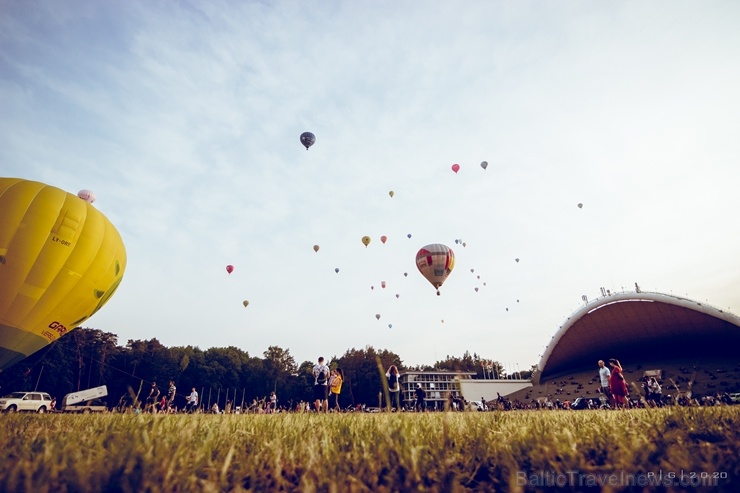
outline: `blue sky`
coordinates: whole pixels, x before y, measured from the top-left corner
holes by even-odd
[[[89,188],[97,194],[96,206],[117,227],[127,247],[128,265],[122,285],[107,305],[84,325],[119,334],[119,340],[157,338],[166,345],[237,346],[258,357],[270,344],[288,348],[299,362],[370,345],[395,351],[410,365],[429,363],[470,350],[514,369],[534,365],[560,324],[588,297],[635,287],[682,295],[738,312],[740,177],[740,5],[736,2],[288,2],[73,2],[1,0],[0,11],[0,169],[3,175],[40,181],[73,192]],[[438,295],[414,267],[416,250],[429,243],[445,243],[456,251],[457,265]],[[302,131],[315,132],[317,143],[307,152],[298,141]],[[366,234],[374,240],[366,249],[359,240]]]

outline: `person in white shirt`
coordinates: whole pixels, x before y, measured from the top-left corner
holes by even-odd
[[[612,401],[612,397],[609,384],[609,380],[611,375],[609,368],[605,366],[605,362],[602,360],[598,360],[600,384],[601,386],[601,391],[607,399],[608,403]]]
[[[197,411],[198,406],[198,393],[195,388],[196,387],[193,387],[191,393],[188,398],[187,411],[188,413]]]
[[[318,362],[313,368],[312,373],[315,379],[314,388],[315,409],[318,414],[322,409],[328,413],[328,381],[330,374],[330,370],[324,363],[324,358],[319,356]]]

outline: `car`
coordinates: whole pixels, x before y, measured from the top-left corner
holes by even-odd
[[[13,392],[1,398],[0,399],[0,411],[8,413],[13,413],[18,411],[22,411],[42,413],[48,412],[52,407],[52,398],[48,393],[42,392]]]

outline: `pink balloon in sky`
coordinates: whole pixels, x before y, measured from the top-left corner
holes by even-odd
[[[91,190],[83,189],[78,192],[77,196],[83,200],[91,204],[95,202],[96,198],[95,194]]]
[[[459,169],[460,169],[460,165],[456,163],[454,164],[453,164],[451,168],[453,172],[458,173]]]
[[[234,266],[232,265],[228,265],[226,266],[226,270],[230,275],[233,271],[234,269]]]

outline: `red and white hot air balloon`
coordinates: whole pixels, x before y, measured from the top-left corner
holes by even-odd
[[[442,244],[430,244],[423,247],[417,252],[416,259],[416,265],[420,272],[437,290],[439,296],[439,289],[454,268],[455,260],[454,252],[448,247]]]

